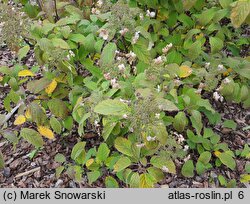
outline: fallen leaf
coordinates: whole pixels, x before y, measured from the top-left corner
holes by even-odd
[[[34,76],[34,73],[29,70],[22,70],[18,72],[18,76],[21,77]]]
[[[43,136],[48,138],[49,139],[54,139],[54,135],[52,131],[48,128],[44,126],[38,126],[38,129],[37,129],[39,133]]]

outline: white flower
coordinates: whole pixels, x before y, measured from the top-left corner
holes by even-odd
[[[213,99],[214,97],[215,101],[221,101],[222,102],[224,98],[223,99],[223,95],[222,97],[218,92],[214,92],[213,95]]]
[[[120,87],[120,86],[117,82],[116,78],[112,79],[111,80],[111,84],[112,88],[117,89],[121,88]]]
[[[173,44],[171,43],[167,45],[162,49],[162,52],[165,54],[167,54],[169,50],[173,47]]]
[[[155,12],[150,12],[150,10],[145,11],[147,12],[146,16],[148,16],[152,18],[153,18],[157,15],[156,14]]]
[[[161,89],[160,85],[157,85],[157,92],[160,93]]]
[[[110,80],[111,78],[111,77],[110,73],[106,73],[105,72],[104,77],[106,80]]]
[[[139,16],[140,18],[140,20],[144,20],[144,16],[141,12]]]
[[[148,45],[148,49],[146,50],[151,50],[154,45],[154,43],[150,41]]]
[[[71,50],[69,50],[69,53],[71,57],[75,57],[75,55],[73,51]]]
[[[125,113],[122,117],[125,119],[129,118],[128,117],[127,113],[126,115]]]
[[[184,151],[187,151],[189,148],[189,146],[187,145],[184,146]]]
[[[163,166],[162,168],[162,172],[163,170],[164,172],[169,173],[169,169],[165,166]]]
[[[101,28],[99,35],[99,37],[104,38],[102,39],[107,40],[109,36],[109,34],[108,30],[102,29]]]
[[[103,2],[102,0],[98,0],[96,4],[96,6],[100,8],[101,6],[102,8]]]
[[[99,15],[100,14],[100,10],[96,8],[92,8],[91,11],[92,14]]]
[[[100,126],[97,120],[95,120],[94,123],[95,127],[99,127]]]
[[[218,67],[218,71],[222,71],[224,68],[225,67],[221,64],[219,64]]]
[[[189,155],[183,159],[184,161],[185,162],[186,162],[192,157]]]
[[[205,68],[208,69],[210,66],[210,62],[206,62],[205,64]]]
[[[145,146],[145,144],[143,143],[139,144],[136,144],[136,147],[141,148]]]
[[[156,140],[156,136],[154,137],[148,136],[146,137],[147,141],[155,141]]]
[[[126,67],[125,66],[124,64],[120,64],[119,66],[118,64],[118,68],[120,72],[124,72]]]
[[[136,44],[140,36],[140,31],[138,31],[138,33],[137,31],[132,39],[132,44]]]
[[[155,60],[154,58],[154,63],[158,65],[162,63],[163,61],[163,60],[162,56],[157,57]]]
[[[130,30],[127,28],[125,28],[119,31],[119,33],[123,36]]]
[[[227,84],[231,82],[232,81],[228,78],[225,78],[223,81],[224,84]]]
[[[156,119],[159,119],[160,117],[160,113],[156,113],[155,116]]]

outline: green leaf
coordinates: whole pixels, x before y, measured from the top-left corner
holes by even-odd
[[[198,159],[198,161],[205,165],[208,164],[211,158],[211,153],[207,151],[206,151],[202,153]]]
[[[211,51],[213,54],[218,52],[224,47],[224,43],[220,38],[216,37],[210,37],[209,40],[211,47]]]
[[[66,160],[65,156],[62,154],[58,153],[57,155],[56,153],[55,160],[55,161],[60,163],[64,163]]]
[[[70,48],[67,42],[59,38],[52,38],[52,42],[53,46],[63,49],[70,49]]]
[[[60,166],[56,168],[56,178],[58,179],[63,171],[64,170],[64,166]]]
[[[160,156],[153,156],[150,160],[150,162],[153,166],[157,168],[162,169],[164,166],[168,168],[169,172],[169,173],[176,174],[176,167],[174,163],[171,159],[167,159],[166,157]]]
[[[21,138],[22,137],[37,148],[42,147],[44,143],[42,137],[37,131],[27,128],[23,128],[20,133]]]
[[[183,0],[182,3],[183,1],[183,6],[185,10],[189,10],[190,9],[195,5],[197,0]]]
[[[86,142],[78,142],[73,148],[71,154],[71,158],[76,161],[80,164],[83,164],[85,157],[86,154],[85,149]]]
[[[101,175],[100,171],[91,171],[93,172],[88,172],[87,174],[88,180],[90,185],[98,179]]]
[[[150,62],[151,56],[146,44],[146,41],[139,40],[136,44],[133,45],[133,51],[136,55],[138,58],[138,59],[147,64],[151,63]]]
[[[183,132],[188,123],[188,120],[185,113],[183,112],[179,112],[175,117],[173,122],[173,126],[175,129],[176,130],[179,132]]]
[[[107,176],[105,179],[105,184],[106,188],[119,188],[119,185],[115,179],[111,176]]]
[[[186,177],[190,177],[189,178],[194,176],[194,165],[192,160],[189,160],[185,162],[181,170],[182,175]]]
[[[52,100],[48,101],[48,106],[51,112],[57,117],[64,119],[68,116],[68,109],[64,102],[62,100],[58,99],[50,99]]]
[[[0,170],[4,168],[5,164],[4,162],[4,158],[2,152],[0,150]]]
[[[229,8],[231,3],[234,1],[232,0],[219,0],[220,5],[224,8]]]
[[[155,179],[155,182],[159,182],[164,179],[164,175],[161,169],[153,167],[149,167],[147,170],[150,175]]]
[[[202,162],[198,161],[196,164],[196,170],[199,175],[203,174],[205,172],[206,168],[204,164]]]
[[[133,156],[132,148],[132,144],[128,139],[120,137],[118,137],[117,139],[116,137],[115,143],[114,145],[117,150],[122,153],[128,156],[132,156],[131,157]]]
[[[117,49],[117,47],[115,43],[110,43],[106,45],[103,50],[101,56],[100,61],[100,65],[104,67],[108,66],[112,66],[112,65],[114,61],[115,56],[115,52]]]
[[[79,33],[73,33],[75,34],[71,34],[68,39],[74,42],[82,44],[85,42],[85,36]]]
[[[129,184],[131,188],[139,188],[140,178],[140,176],[137,172],[132,174],[130,179]]]
[[[129,166],[131,165],[131,160],[127,157],[122,157],[115,163],[114,167],[114,171],[117,172],[119,172],[125,169]]]
[[[30,47],[31,46],[27,45],[23,47],[19,50],[17,55],[18,55],[19,62],[21,60],[26,56],[30,49]]]
[[[202,123],[202,118],[200,112],[196,110],[192,110],[192,114],[190,118],[191,121],[193,126],[196,130],[196,133],[199,134],[200,134],[200,133],[202,129],[203,124]]]
[[[94,111],[95,112],[104,115],[108,115],[123,116],[124,114],[128,114],[129,110],[128,105],[118,100],[114,100],[109,99],[102,101],[95,106]]]
[[[236,166],[236,163],[232,156],[232,155],[229,154],[225,152],[221,153],[218,155],[218,157],[222,163],[228,167],[232,170],[234,170]]]
[[[60,134],[62,131],[62,126],[60,122],[54,117],[51,117],[50,121],[50,125],[54,131],[55,132],[58,134]]]
[[[239,28],[244,22],[246,20],[250,13],[250,1],[248,0],[242,0],[235,2],[233,5],[233,7],[230,18],[231,18],[232,23],[235,28]]]
[[[97,152],[96,159],[101,162],[103,162],[108,158],[110,151],[106,143],[102,143],[99,147]]]
[[[40,92],[46,88],[51,82],[52,81],[45,78],[42,78],[38,80],[35,80],[28,82],[27,87],[28,90],[33,93],[36,94]]]
[[[237,126],[237,122],[236,124],[233,120],[225,120],[223,123],[223,127],[229,128],[235,130],[236,130]]]
[[[171,101],[163,98],[157,98],[156,101],[159,108],[160,109],[164,111],[171,111],[169,112],[173,111],[177,111],[179,110],[175,104]]]

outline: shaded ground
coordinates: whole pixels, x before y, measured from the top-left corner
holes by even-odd
[[[91,186],[87,184],[86,174],[82,183],[76,183],[64,173],[58,180],[55,176],[55,170],[58,165],[54,160],[54,156],[58,153],[62,153],[70,163],[70,155],[72,147],[77,143],[77,137],[74,137],[74,132],[72,132],[71,136],[57,136],[56,141],[47,141],[45,146],[31,159],[29,156],[30,152],[34,149],[30,144],[23,140],[22,139],[15,148],[0,135],[0,149],[3,153],[6,164],[6,166],[3,171],[0,171],[0,187],[77,187],[103,187],[102,178]],[[219,183],[217,177],[219,174],[228,179],[236,179],[238,187],[249,187],[248,184],[241,184],[239,181],[240,174],[244,174],[244,168],[247,161],[241,158],[236,158],[237,166],[235,172],[222,167],[213,169],[200,176],[196,175],[193,179],[188,179],[181,176],[180,171],[182,165],[181,161],[176,160],[175,162],[177,167],[177,175],[168,174],[163,182],[159,184],[155,187],[181,187],[185,188],[189,187],[196,188],[219,187]],[[214,108],[221,113],[223,119],[233,119],[237,124],[237,130],[233,131],[219,126],[214,127],[214,131],[220,135],[222,141],[227,143],[232,150],[242,150],[245,144],[250,144],[250,131],[242,131],[242,128],[250,125],[250,110],[244,110],[240,105],[219,103],[212,101]],[[12,53],[5,47],[1,47],[0,52],[0,66],[2,65],[13,66],[15,60],[14,53]],[[4,113],[3,100],[8,90],[7,88],[0,87],[0,113]],[[101,140],[96,134],[94,138],[85,139],[89,147],[100,144]],[[29,57],[24,60],[24,63],[28,66],[34,65],[33,53],[30,53]],[[194,152],[190,152],[191,158],[196,158],[199,156]],[[12,126],[13,120],[9,120],[8,128]],[[123,183],[120,187],[126,187]]]

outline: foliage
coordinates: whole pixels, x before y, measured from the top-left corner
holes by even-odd
[[[236,165],[234,158],[240,154],[235,154],[210,127],[219,124],[232,129],[238,128],[234,121],[221,121],[220,113],[216,112],[207,96],[212,94],[216,103],[229,102],[242,103],[245,108],[250,108],[250,80],[249,57],[241,55],[240,51],[249,43],[249,39],[241,37],[243,23],[249,23],[249,1],[185,1],[177,0],[163,1],[135,0],[99,1],[91,9],[92,1],[79,1],[73,4],[67,1],[54,1],[58,4],[51,7],[52,1],[38,1],[39,5],[32,5],[27,1],[22,1],[23,9],[14,11],[19,15],[8,14],[0,10],[0,19],[4,22],[3,35],[10,29],[10,23],[16,23],[17,19],[28,19],[29,23],[24,22],[25,28],[19,27],[11,37],[22,36],[23,42],[3,38],[7,44],[13,47],[10,42],[14,42],[19,61],[16,65],[10,68],[4,66],[0,67],[0,84],[7,84],[11,88],[4,100],[4,107],[9,114],[15,106],[19,106],[15,122],[17,132],[4,123],[0,132],[6,139],[13,141],[23,138],[39,149],[46,141],[64,135],[72,135],[76,128],[79,142],[72,149],[71,162],[67,161],[63,155],[57,155],[55,160],[61,164],[56,171],[57,178],[65,170],[68,175],[78,181],[82,180],[83,173],[87,176],[90,185],[105,175],[104,183],[107,187],[116,188],[121,182],[130,187],[153,187],[164,178],[166,174],[176,174],[175,160],[183,164],[181,172],[184,177],[192,177],[196,174],[202,174],[213,167],[223,165],[234,171]],[[90,128],[99,134],[101,142],[99,146],[89,147],[85,134]],[[40,66],[27,67],[21,63],[31,49],[34,50],[36,59]],[[189,149],[199,154],[199,158],[190,158]],[[227,182],[220,177],[221,185],[227,186]],[[0,168],[4,165],[0,153]],[[6,15],[12,15],[11,19],[6,19]],[[28,25],[29,34],[25,33]],[[205,118],[209,124],[203,123]],[[27,128],[30,124],[34,129]],[[243,177],[244,181],[249,178]]]

